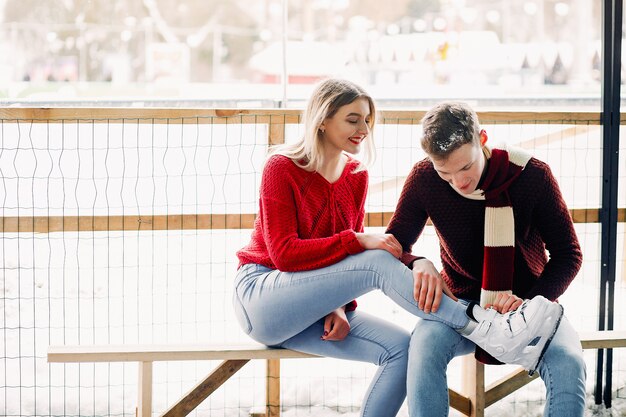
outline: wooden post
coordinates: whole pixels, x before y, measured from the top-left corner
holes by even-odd
[[[152,362],[138,362],[138,398],[137,417],[152,417],[152,411]]]
[[[485,399],[484,364],[480,363],[474,357],[472,353],[464,357],[462,366],[464,378],[464,391],[471,401],[471,408],[470,417],[484,417],[485,407]]]
[[[280,359],[267,359],[266,388],[266,417],[280,417]]]

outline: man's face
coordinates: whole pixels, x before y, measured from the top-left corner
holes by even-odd
[[[444,181],[448,182],[464,194],[469,194],[476,190],[485,167],[485,157],[481,147],[477,144],[473,143],[467,143],[456,149],[445,159],[435,159],[431,158],[434,167],[438,174]]]

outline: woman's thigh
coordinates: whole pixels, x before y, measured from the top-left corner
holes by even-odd
[[[347,337],[340,341],[326,341],[322,339],[324,319],[319,320],[300,333],[283,342],[278,346],[290,349],[322,356],[371,363],[377,365],[381,365],[391,357],[399,354],[406,355],[410,338],[409,332],[392,323],[362,311],[356,311],[346,313],[351,327]]]

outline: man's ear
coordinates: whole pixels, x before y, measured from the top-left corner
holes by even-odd
[[[487,132],[483,129],[479,132],[481,146],[485,146],[486,142],[487,142],[488,138]]]

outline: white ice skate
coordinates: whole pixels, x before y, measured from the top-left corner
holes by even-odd
[[[518,309],[509,313],[501,314],[493,309],[474,308],[477,304],[471,303],[468,307],[468,315],[476,320],[477,326],[466,337],[501,362],[520,365],[529,371],[529,376],[534,373],[559,326],[563,311],[563,306],[552,302],[541,296],[537,296],[532,299],[524,301]]]

